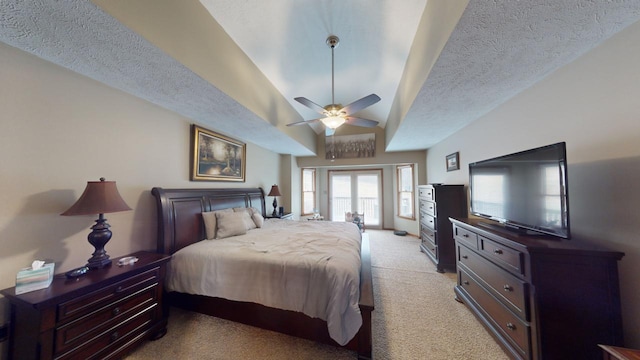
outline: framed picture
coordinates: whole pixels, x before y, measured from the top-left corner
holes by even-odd
[[[356,158],[375,157],[375,133],[367,133],[369,134],[349,135],[333,135],[325,138],[325,158],[329,159]]]
[[[246,144],[203,128],[193,124],[191,134],[191,175],[190,179],[193,181],[230,181],[245,182],[246,156]]]
[[[446,167],[447,171],[459,170],[459,152],[456,152],[446,156]]]

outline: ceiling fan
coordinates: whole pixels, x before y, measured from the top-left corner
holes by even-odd
[[[293,99],[323,115],[325,117],[309,120],[305,120],[287,124],[289,126],[321,122],[325,125],[326,136],[333,135],[336,129],[345,123],[351,125],[365,127],[374,127],[378,125],[378,121],[351,116],[351,114],[355,113],[382,100],[377,94],[371,94],[344,106],[335,103],[334,96],[334,49],[339,45],[339,38],[334,35],[330,35],[326,41],[327,45],[331,48],[332,62],[332,103],[323,107],[304,97],[297,97]]]

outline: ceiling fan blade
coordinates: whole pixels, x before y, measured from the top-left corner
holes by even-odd
[[[321,106],[315,103],[304,97],[297,97],[293,99],[304,105],[321,114],[325,114],[325,109]]]
[[[335,131],[335,129],[332,129],[328,127],[325,127],[325,136],[328,137],[334,135]]]
[[[378,121],[367,119],[348,116],[350,117],[346,117],[346,122],[344,123],[351,125],[365,127],[376,127],[379,123]]]
[[[353,102],[343,107],[342,110],[348,115],[359,111],[367,107],[376,103],[382,99],[376,94],[371,94],[367,96]]]
[[[300,121],[287,124],[286,126],[293,126],[307,124],[317,122],[318,122],[322,119],[317,118],[319,119],[313,119]]]

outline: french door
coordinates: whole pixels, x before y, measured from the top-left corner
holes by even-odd
[[[351,171],[329,170],[329,200],[330,216],[332,221],[344,221],[346,212],[353,212],[364,213],[364,219],[366,227],[380,228],[382,223],[381,201],[382,195],[381,170],[363,170]]]

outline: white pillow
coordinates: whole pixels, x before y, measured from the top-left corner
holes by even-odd
[[[223,212],[233,212],[232,208],[227,208],[229,209],[218,210],[210,212],[203,212],[202,215],[205,227],[206,239],[215,239],[216,237],[217,222],[216,213]]]
[[[254,214],[258,213],[259,214],[257,209],[253,208],[233,208],[234,213],[235,212],[239,212],[248,214],[248,217],[245,217],[244,220],[245,221],[247,226],[247,230],[251,230],[256,228],[257,227],[261,227],[264,220],[263,218],[261,223],[257,223],[259,222],[254,219]]]
[[[220,212],[216,214],[217,222],[216,239],[221,239],[233,236],[246,234],[247,230],[245,218],[249,216],[247,212]]]
[[[260,213],[257,211],[255,211],[252,216],[253,221],[257,227],[257,228],[261,228],[263,226],[264,222],[264,218],[261,213]]]
[[[256,224],[251,217],[253,213],[253,208],[233,208],[233,211],[239,213],[246,214],[246,216],[243,215],[242,219],[245,223],[247,226],[247,230],[251,230],[257,228]]]

